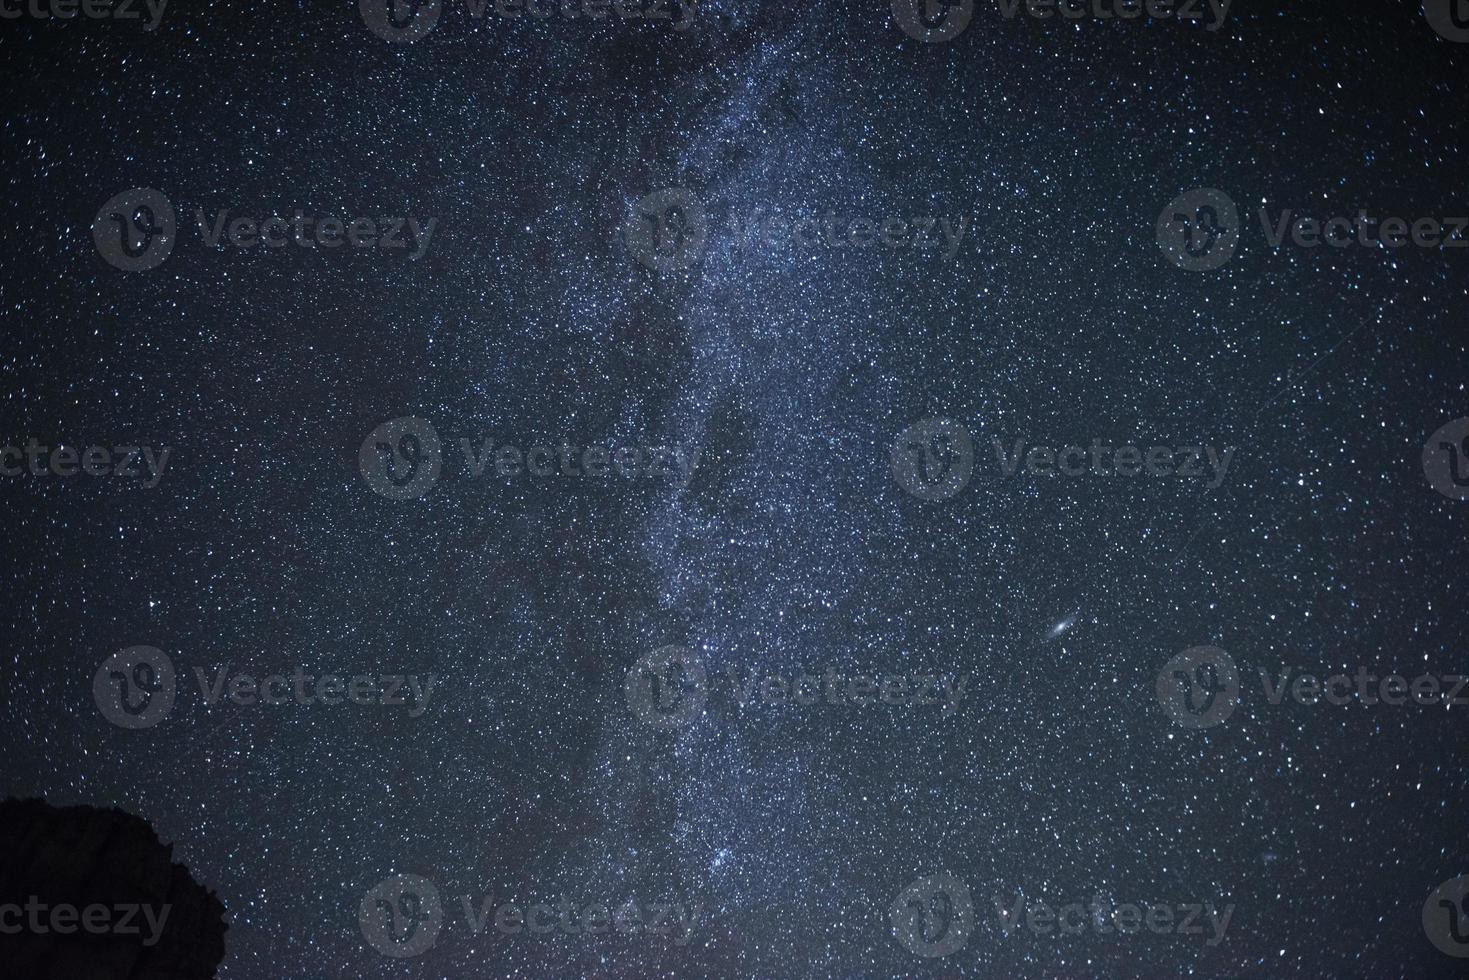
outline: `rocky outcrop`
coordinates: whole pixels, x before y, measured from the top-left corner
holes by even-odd
[[[0,974],[37,980],[208,980],[224,957],[224,906],[214,894],[194,881],[185,867],[172,861],[172,845],[163,845],[147,821],[119,810],[80,806],[56,808],[40,800],[0,800]]]

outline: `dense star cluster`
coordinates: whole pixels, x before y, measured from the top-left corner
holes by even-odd
[[[1469,957],[1469,686],[1469,603],[1469,220],[1469,4],[1339,0],[1055,3],[516,2],[82,3],[0,0],[5,268],[0,273],[0,495],[7,510],[0,795],[138,814],[227,910],[222,978],[1452,977]]]

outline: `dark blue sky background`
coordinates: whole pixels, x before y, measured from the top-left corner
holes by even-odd
[[[1442,40],[1412,3],[1237,0],[1222,31],[1177,24],[1006,21],[984,2],[966,33],[945,44],[910,39],[877,0],[788,6],[707,0],[687,33],[645,22],[471,21],[455,0],[425,40],[390,45],[366,29],[355,3],[189,4],[176,0],[156,31],[114,22],[0,22],[0,152],[7,217],[0,225],[0,435],[6,443],[172,446],[159,487],[86,477],[0,479],[9,542],[0,574],[12,620],[0,670],[1,794],[126,808],[147,818],[231,915],[223,977],[1426,977],[1458,974],[1425,939],[1418,914],[1433,887],[1466,872],[1464,709],[1268,704],[1258,670],[1466,673],[1466,510],[1424,481],[1424,440],[1468,409],[1469,251],[1269,248],[1255,213],[1469,215],[1467,46]],[[566,894],[583,903],[679,900],[703,909],[694,939],[466,936],[458,896],[534,901]],[[427,254],[207,248],[192,228],[194,209],[437,218]],[[265,674],[299,665],[314,673],[435,673],[439,688],[422,718],[379,708],[205,706],[193,668]],[[725,670],[820,674],[830,664],[852,672],[973,675],[955,716],[890,706],[741,708],[720,686]],[[998,935],[991,897],[1020,891],[1039,900],[1235,904],[1228,938]],[[455,453],[459,440],[699,447],[692,482],[469,477]],[[993,477],[991,442],[1238,447],[1221,487],[1161,479]],[[757,214],[967,218],[969,230],[953,260],[913,249],[738,248],[728,228]],[[92,674],[111,653],[138,643],[166,650],[181,673],[179,704],[160,726],[132,733],[107,724],[92,700]],[[699,721],[673,733],[643,726],[626,707],[622,680],[639,658],[669,643],[702,651],[717,687]],[[356,915],[367,889],[397,872],[434,880],[452,919],[424,956],[394,962],[364,943]],[[1170,657],[1203,643],[1229,650],[1250,689],[1228,724],[1187,732],[1160,712],[1153,680]],[[1154,240],[1160,210],[1194,187],[1221,188],[1241,207],[1243,244],[1224,269],[1196,274],[1171,265]],[[130,187],[158,188],[177,209],[182,232],[160,268],[130,275],[105,264],[90,236],[99,206]],[[944,870],[969,882],[981,926],[946,959],[918,958],[894,938],[888,907],[911,881]],[[952,501],[916,500],[894,480],[888,451],[901,431],[933,415],[955,419],[975,436],[977,477]],[[375,495],[358,469],[362,440],[388,418],[428,418],[447,446],[442,480],[421,500]],[[706,209],[710,240],[690,269],[659,274],[630,257],[620,230],[638,199],[670,186],[689,189]]]

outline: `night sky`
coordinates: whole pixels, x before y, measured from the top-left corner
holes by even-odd
[[[1271,702],[1280,674],[1468,675],[1469,389],[1469,210],[1469,50],[1451,20],[1401,0],[1235,0],[1220,25],[1201,0],[1201,21],[1038,19],[980,0],[958,36],[877,0],[785,4],[706,0],[667,19],[473,16],[461,0],[398,33],[379,2],[170,3],[160,20],[40,19],[10,0],[0,31],[1,115],[0,427],[7,620],[0,680],[0,796],[120,807],[145,818],[228,910],[224,978],[1457,977],[1469,952],[1469,899],[1436,937],[1424,902],[1469,871],[1469,705]],[[472,912],[510,905],[679,907],[689,932],[472,930]],[[1405,246],[1271,244],[1283,211],[1309,219],[1404,217]],[[377,677],[363,703],[234,703],[233,677]],[[1127,905],[1233,909],[1224,935],[1104,928]],[[1170,663],[1198,647],[1227,653],[1240,693],[1223,720],[1177,718],[1169,699],[1207,710],[1220,669]],[[1003,927],[999,911],[1087,904],[1080,934]],[[1166,450],[1174,472],[1131,475],[1096,446]],[[231,244],[229,222],[275,216],[277,246]],[[382,911],[402,881],[419,883],[386,945]],[[134,685],[130,726],[110,720],[108,693]],[[1410,241],[1416,219],[1450,228],[1436,247]],[[799,704],[788,682],[804,672],[823,694]],[[859,674],[894,696],[853,696]],[[93,446],[110,462],[77,471]]]

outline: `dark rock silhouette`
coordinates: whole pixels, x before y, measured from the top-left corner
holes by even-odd
[[[172,845],[163,845],[147,821],[120,810],[80,806],[58,808],[36,799],[0,801],[0,976],[42,980],[209,980],[224,956],[224,906],[214,894],[194,881],[185,867],[172,861]],[[57,907],[78,911],[52,918]],[[147,906],[147,913],[127,910]]]

